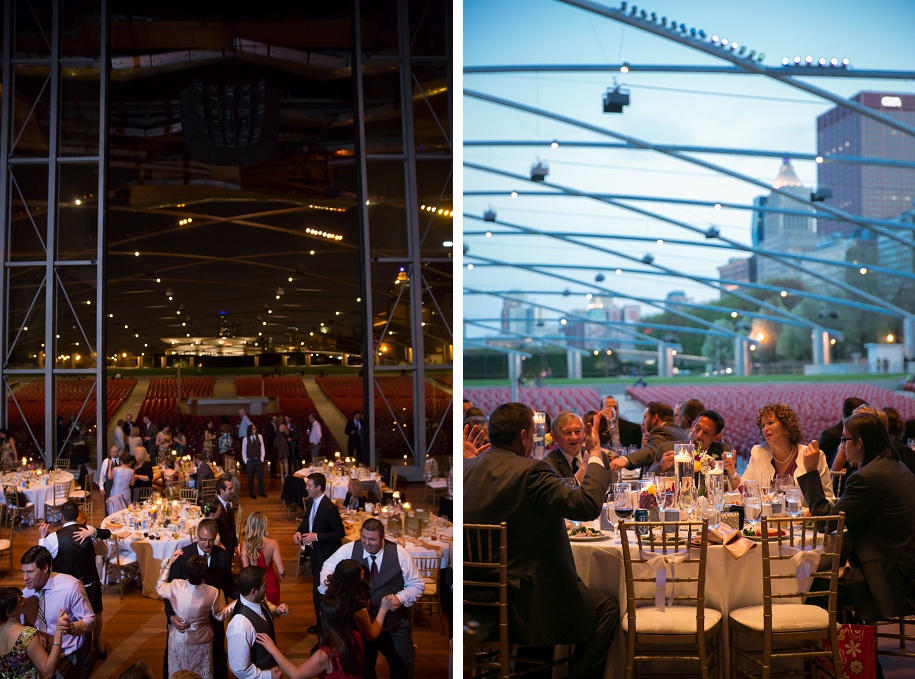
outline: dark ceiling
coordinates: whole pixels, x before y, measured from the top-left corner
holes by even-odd
[[[166,353],[171,338],[209,339],[226,333],[253,338],[278,350],[291,346],[362,353],[360,215],[356,178],[351,3],[331,2],[253,3],[244,8],[231,3],[164,3],[111,2],[111,72],[109,90],[106,238],[107,353]],[[411,92],[417,172],[417,203],[437,210],[418,210],[422,246],[426,342],[450,344],[452,292],[451,239],[450,1],[410,0]],[[400,290],[397,275],[409,245],[402,154],[401,101],[397,57],[396,1],[362,2],[366,147],[369,156],[367,189],[372,258],[378,258],[371,281],[375,326],[381,328],[390,312],[397,333],[409,330],[409,316],[394,309]],[[266,126],[260,137],[260,158],[209,155],[190,150],[186,140],[192,122],[181,94],[196,83],[222,94],[262,83],[276,98],[254,99],[252,116],[276,114],[275,143]],[[94,250],[97,174],[89,164],[62,168],[59,213],[62,258],[84,258]],[[76,63],[62,83],[61,154],[90,155],[97,149],[98,75]],[[17,70],[15,119],[34,109],[34,120],[24,124],[19,152],[46,150],[49,113],[42,108],[44,73],[24,67]],[[80,13],[74,2],[63,36],[70,53],[92,53],[99,17]],[[19,207],[15,196],[11,198],[12,242],[18,253],[38,252],[40,245],[28,224],[39,198],[27,197]],[[69,289],[75,313],[94,296],[94,283],[74,276]],[[34,184],[36,197],[47,177],[21,169],[16,176],[26,195]],[[23,54],[41,41],[23,19],[16,48]],[[23,293],[15,307],[28,306],[30,272],[18,271]]]

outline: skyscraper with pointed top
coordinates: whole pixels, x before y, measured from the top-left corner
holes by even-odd
[[[774,191],[760,203],[770,210],[782,210],[786,212],[764,211],[754,219],[754,241],[760,249],[789,254],[810,254],[817,246],[816,222],[812,216],[812,208],[791,196],[809,199],[810,189],[805,187],[797,175],[789,158],[784,158],[773,185],[779,192]],[[802,278],[802,270],[763,255],[756,255],[757,265],[757,280],[761,282]],[[798,260],[785,260],[794,263],[803,268],[803,263]]]

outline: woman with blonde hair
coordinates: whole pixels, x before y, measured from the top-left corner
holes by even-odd
[[[127,440],[127,450],[133,450],[139,447],[144,447],[144,445],[140,430],[138,426],[133,426]]]
[[[284,578],[285,570],[280,552],[279,542],[267,536],[267,520],[263,512],[255,511],[248,516],[242,538],[243,547],[241,551],[243,567],[258,566],[266,569],[266,581],[267,585],[266,600],[275,605],[280,605],[280,581]]]
[[[172,436],[170,428],[167,424],[157,434],[155,443],[157,447],[158,453],[160,456],[169,455],[172,443]]]

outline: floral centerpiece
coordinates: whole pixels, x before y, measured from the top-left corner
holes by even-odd
[[[694,456],[694,468],[695,482],[700,495],[706,495],[706,475],[718,465],[716,459],[703,449],[701,441],[697,441],[695,445],[696,449]]]

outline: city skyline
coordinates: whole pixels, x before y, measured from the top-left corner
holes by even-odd
[[[587,305],[580,292],[601,293],[621,305],[630,301],[607,291],[663,299],[670,290],[681,290],[695,301],[717,300],[719,292],[685,279],[623,273],[615,276],[617,269],[637,270],[645,256],[662,266],[698,276],[717,277],[718,267],[751,254],[735,248],[702,246],[719,243],[700,235],[714,227],[727,240],[752,245],[753,204],[774,182],[784,155],[790,158],[805,189],[817,190],[817,119],[835,105],[759,76],[640,73],[637,65],[723,65],[727,63],[563,3],[536,1],[525,4],[466,2],[464,12],[464,66],[515,64],[632,64],[631,73],[584,73],[464,74],[464,88],[563,116],[649,143],[769,151],[772,157],[692,153],[697,159],[752,178],[757,184],[744,182],[650,151],[564,147],[562,142],[581,141],[612,143],[618,139],[464,96],[464,141],[500,140],[543,141],[539,146],[464,146],[464,184],[465,232],[493,231],[494,236],[466,235],[464,285],[472,290],[571,289],[569,297],[552,297],[543,304],[570,310]],[[656,2],[644,9],[741,42],[749,49],[766,52],[764,66],[777,66],[783,57],[822,58],[850,59],[852,69],[902,70],[914,62],[915,49],[903,39],[902,21],[884,21],[893,11],[915,17],[915,10],[898,3],[882,3],[880,12],[867,12],[852,3],[831,3],[829,22],[813,20],[824,8],[778,2],[750,10],[713,2],[696,3],[685,9],[671,2]],[[531,197],[526,193],[545,189],[522,179],[540,161],[548,167],[546,181],[585,193],[671,198],[682,202],[626,202],[679,223],[680,227],[581,197]],[[847,98],[861,91],[915,92],[912,82],[837,78],[806,79],[815,86]],[[482,221],[485,210],[495,211],[498,221],[533,230],[615,236],[612,240],[577,236],[577,241],[605,248],[600,252],[537,236],[499,236],[499,232],[514,229]],[[562,283],[516,268],[486,267],[487,260],[568,266]],[[614,81],[630,90],[631,102],[622,115],[603,114],[599,98]],[[497,317],[502,302],[477,295],[464,301],[475,317]],[[513,190],[522,193],[516,198],[496,194]],[[669,241],[693,241],[695,246],[677,245]],[[478,336],[484,332],[477,327],[467,334]],[[549,140],[559,140],[559,148],[550,148]]]

